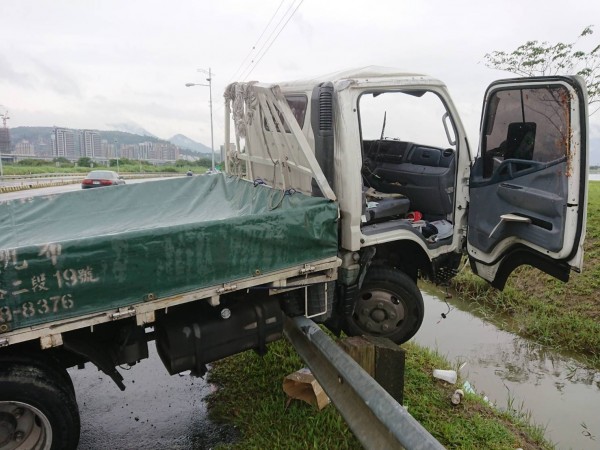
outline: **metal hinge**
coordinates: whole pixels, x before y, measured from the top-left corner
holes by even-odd
[[[307,274],[315,271],[316,269],[316,267],[309,264],[305,264],[304,267],[298,272],[302,275]]]
[[[127,317],[131,317],[136,315],[136,311],[134,307],[130,307],[128,308],[119,308],[117,312],[109,315],[111,316],[108,316],[113,320],[121,319],[122,318]]]
[[[62,334],[58,333],[53,335],[43,336],[40,339],[40,344],[42,349],[46,349],[63,345],[63,343]]]

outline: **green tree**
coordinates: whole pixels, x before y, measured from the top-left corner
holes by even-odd
[[[20,160],[17,164],[21,166],[41,166],[49,164],[47,163],[49,162],[43,160],[37,159],[22,159],[24,160]]]
[[[198,166],[207,167],[211,167],[212,163],[212,162],[211,158],[206,157],[202,157],[197,160],[197,164]]]
[[[178,167],[184,167],[190,165],[190,163],[188,161],[180,159],[179,159],[175,162],[175,166]]]
[[[582,50],[581,47],[584,40],[593,34],[592,25],[584,29],[576,40],[570,43],[558,43],[552,44],[547,42],[529,41],[521,45],[511,52],[495,51],[484,56],[486,67],[507,71],[523,76],[538,76],[576,74],[581,76],[585,81],[587,87],[589,106],[600,102],[600,44],[593,45],[591,50]],[[600,107],[597,107],[590,115],[598,111]]]
[[[138,164],[138,161],[129,159],[130,158],[120,158],[120,164],[125,165],[131,165]]]
[[[70,161],[67,158],[63,157],[58,157],[53,159],[53,163],[55,163],[59,166],[63,167],[64,166],[70,166],[72,165]]]
[[[92,159],[88,157],[82,157],[78,159],[77,164],[78,166],[83,167],[91,167]]]
[[[109,162],[110,167],[124,166],[127,165],[139,164],[138,161],[134,161],[128,158],[119,158],[118,160],[116,159],[110,159]]]

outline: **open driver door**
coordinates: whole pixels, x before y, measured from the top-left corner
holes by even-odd
[[[588,163],[588,131],[587,95],[584,81],[579,77],[554,76],[503,80],[492,83],[486,92],[482,116],[479,153],[471,170],[467,242],[468,254],[473,271],[499,289],[503,288],[509,275],[516,267],[525,264],[535,267],[563,281],[568,281],[570,270],[580,271],[582,267],[587,205]]]

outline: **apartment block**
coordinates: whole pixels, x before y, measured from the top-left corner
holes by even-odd
[[[53,157],[64,157],[70,159],[77,159],[80,155],[76,153],[75,146],[75,134],[74,130],[63,128],[55,128],[53,136],[54,136],[53,143]]]

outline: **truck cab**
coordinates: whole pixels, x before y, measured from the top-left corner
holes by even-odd
[[[227,168],[228,173],[288,191],[292,190],[325,197],[339,204],[339,255],[342,261],[335,289],[333,312],[326,323],[351,335],[367,333],[405,342],[417,332],[423,319],[424,304],[416,284],[419,277],[445,284],[456,274],[463,254],[467,256],[474,272],[501,290],[511,272],[521,264],[529,264],[566,282],[571,270],[581,270],[587,194],[587,102],[585,85],[579,77],[546,77],[503,80],[493,83],[485,93],[478,153],[474,159],[465,129],[445,85],[432,77],[379,67],[365,67],[301,81],[268,84],[254,83],[233,83],[226,90],[226,144]],[[230,138],[230,114],[235,124],[235,139]]]

